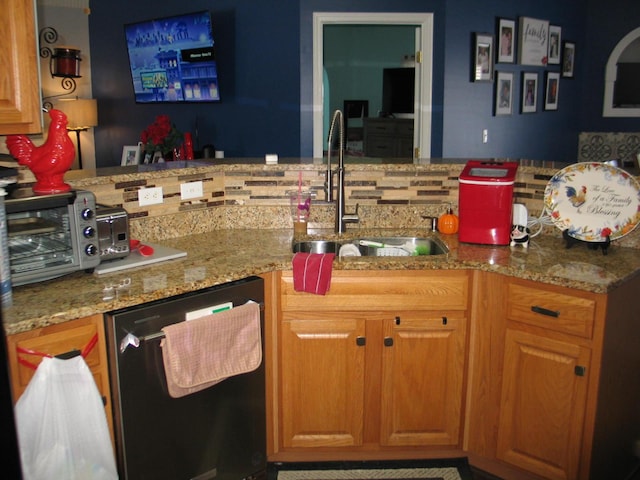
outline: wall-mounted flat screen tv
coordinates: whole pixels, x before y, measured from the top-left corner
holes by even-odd
[[[136,103],[179,102],[206,102],[219,101],[218,72],[210,13],[206,11],[197,12],[133,23],[124,26]]]

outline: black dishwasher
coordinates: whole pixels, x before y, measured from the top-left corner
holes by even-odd
[[[105,316],[113,404],[118,468],[121,479],[136,480],[209,480],[235,480],[261,478],[266,470],[266,431],[264,357],[259,369],[229,378],[205,390],[179,398],[170,397],[167,390],[160,344],[163,327],[185,320],[187,313],[231,304],[235,307],[253,300],[261,305],[261,329],[264,334],[264,284],[260,277],[250,278],[126,309],[110,312]]]

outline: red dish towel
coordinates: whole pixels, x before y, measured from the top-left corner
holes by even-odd
[[[294,289],[298,291],[323,295],[329,290],[331,279],[333,261],[336,255],[332,253],[323,254],[303,253],[296,253],[293,258],[292,263],[293,267]]]

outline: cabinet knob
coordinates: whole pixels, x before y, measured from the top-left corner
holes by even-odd
[[[401,318],[398,316],[396,316],[395,319],[395,323],[396,325],[400,325],[401,321]]]
[[[359,346],[365,346],[366,344],[366,337],[362,336],[360,336],[356,338],[356,345]]]
[[[579,366],[575,366],[574,371],[575,375],[578,376],[584,376],[586,373],[586,367],[577,365]]]
[[[445,316],[443,316],[442,319],[442,323],[443,325],[447,325],[448,321],[448,318]]]
[[[392,337],[385,337],[383,342],[385,347],[392,347],[394,342]]]

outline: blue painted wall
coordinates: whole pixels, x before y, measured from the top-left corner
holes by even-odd
[[[339,0],[287,0],[255,2],[236,0],[191,0],[188,4],[174,0],[160,2],[149,0],[104,2],[92,0],[90,24],[93,93],[99,102],[100,126],[95,129],[97,164],[103,166],[119,165],[123,145],[136,144],[141,131],[160,113],[168,113],[181,130],[194,132],[197,121],[200,146],[210,142],[228,156],[251,157],[273,152],[283,156],[312,156],[312,11],[418,11],[435,13],[432,157],[505,157],[575,161],[578,131],[639,131],[639,119],[601,119],[603,72],[608,54],[622,36],[640,24],[640,1],[610,0],[603,5],[597,0],[484,0],[352,0],[347,4]],[[493,117],[493,84],[470,83],[471,38],[472,32],[494,32],[496,16],[516,19],[522,15],[543,18],[563,27],[562,36],[577,43],[576,79],[560,81],[559,111],[520,115],[517,108],[511,117]],[[219,64],[222,101],[217,104],[193,105],[138,105],[134,103],[123,31],[124,23],[208,8],[212,12]],[[518,65],[498,65],[496,69],[516,72],[515,99],[519,101],[520,73],[526,68]],[[489,129],[489,144],[481,143],[483,127]],[[546,69],[525,69],[542,73]]]

